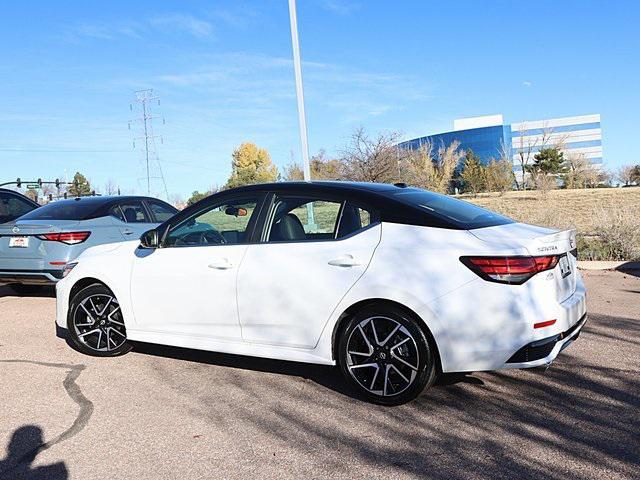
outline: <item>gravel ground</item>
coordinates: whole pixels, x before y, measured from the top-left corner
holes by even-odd
[[[6,287],[0,287],[0,457],[0,478],[74,479],[275,478],[461,478],[637,478],[640,467],[640,375],[640,277],[616,272],[588,272],[585,276],[589,291],[589,320],[579,339],[548,369],[443,376],[436,386],[411,403],[397,408],[376,407],[353,398],[333,368],[144,345],[122,358],[96,359],[79,354],[54,335],[54,300],[49,296],[18,298]]]

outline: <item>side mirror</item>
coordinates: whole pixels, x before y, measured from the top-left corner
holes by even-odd
[[[159,237],[158,232],[155,228],[144,233],[140,238],[140,247],[148,249],[155,249],[159,247]]]
[[[225,209],[225,214],[230,216],[241,217],[246,216],[248,213],[246,209],[241,207],[230,206]]]

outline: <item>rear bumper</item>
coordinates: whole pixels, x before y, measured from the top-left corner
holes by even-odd
[[[556,335],[532,342],[522,347],[507,360],[506,366],[514,368],[528,368],[551,363],[557,356],[560,352],[570,345],[573,341],[577,339],[587,320],[587,314],[585,313],[580,320],[567,330]]]
[[[0,270],[0,283],[4,283],[8,284],[15,283],[37,285],[55,285],[62,277],[63,270]]]

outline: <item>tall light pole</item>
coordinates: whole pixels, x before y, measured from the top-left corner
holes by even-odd
[[[306,117],[304,103],[304,97],[301,64],[297,23],[296,0],[289,0],[290,23],[292,43],[294,69],[295,73],[296,90],[300,137],[303,163],[304,181],[311,181],[308,143],[307,134]]]

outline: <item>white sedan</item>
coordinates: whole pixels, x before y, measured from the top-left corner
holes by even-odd
[[[57,326],[64,328],[79,351],[96,356],[116,356],[131,350],[131,341],[338,366],[352,387],[369,401],[390,405],[409,401],[434,382],[438,373],[533,367],[550,363],[578,335],[586,320],[586,291],[576,265],[575,233],[522,224],[460,200],[404,185],[315,182],[255,185],[224,191],[193,205],[134,242],[98,246],[87,250],[65,269],[65,277],[57,285]]]

